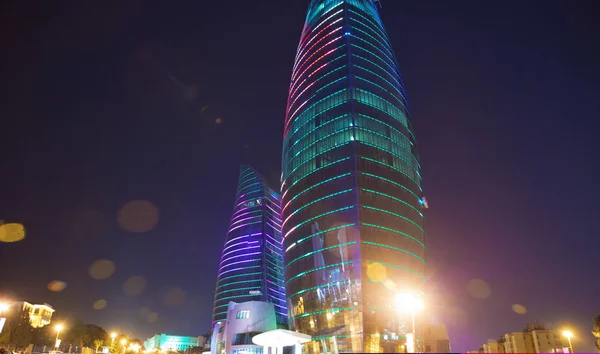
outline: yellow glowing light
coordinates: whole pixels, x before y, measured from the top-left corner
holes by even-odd
[[[140,345],[138,344],[131,344],[129,348],[130,348],[130,350],[136,351],[136,352],[140,350]]]
[[[423,300],[416,295],[411,293],[400,293],[396,295],[396,306],[400,309],[410,312],[415,312],[423,308],[424,304]]]
[[[9,243],[21,241],[25,238],[25,229],[23,225],[18,223],[14,223],[4,224],[0,223],[0,242],[4,242]]]
[[[561,333],[570,340],[573,336],[573,333],[572,332],[568,330],[565,330]]]
[[[328,320],[329,318],[329,321],[332,317],[332,313],[327,313],[326,316]]]
[[[117,335],[117,333],[113,332],[112,334],[111,332],[111,337],[114,339]]]
[[[59,324],[55,326],[55,329],[58,333],[59,332],[64,328],[63,325]]]
[[[9,305],[5,303],[0,303],[0,312],[7,311],[9,309]]]
[[[127,340],[126,339],[122,339],[121,342],[122,345],[126,345],[127,344]]]

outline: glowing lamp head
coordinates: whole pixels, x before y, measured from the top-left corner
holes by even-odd
[[[396,305],[399,310],[410,312],[416,312],[424,307],[424,302],[417,295],[410,293],[400,293],[396,295]]]
[[[116,338],[117,334],[118,333],[113,332],[112,334],[111,332],[111,337],[112,339]]]
[[[9,305],[5,303],[0,303],[0,311],[7,311],[9,309]]]
[[[122,346],[123,345],[127,344],[127,340],[126,339],[122,339],[121,342]]]
[[[59,324],[55,326],[55,329],[58,333],[59,332],[64,328],[63,325]]]
[[[564,330],[562,333],[563,335],[569,339],[571,339],[573,337],[573,333],[572,332],[568,330]]]

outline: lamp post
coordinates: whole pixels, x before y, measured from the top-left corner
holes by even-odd
[[[60,342],[59,335],[60,333],[63,328],[64,327],[60,324],[57,324],[55,328],[57,333],[56,338],[55,347],[57,350],[60,344]]]
[[[121,343],[123,347],[123,353],[127,352],[126,351],[126,347],[125,347],[127,343],[127,340],[126,339],[122,339],[121,342]]]
[[[117,335],[118,334],[114,332],[112,333],[111,334],[111,351],[113,348],[115,339]]]
[[[408,339],[408,333],[407,338],[406,346],[407,352],[411,353],[416,352],[416,343],[415,316],[416,312],[424,307],[424,303],[416,294],[410,293],[400,293],[396,295],[396,304],[399,310],[404,312],[408,312],[411,314],[412,324],[412,329],[410,335],[410,342]]]
[[[572,332],[568,330],[564,330],[563,333],[564,336],[567,337],[569,346],[569,349],[570,353],[573,353],[573,349],[572,345],[571,338],[573,335],[573,333]]]

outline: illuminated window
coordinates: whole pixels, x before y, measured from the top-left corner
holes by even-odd
[[[250,316],[250,311],[248,310],[241,310],[243,311],[238,311],[236,315],[236,319],[248,319]]]

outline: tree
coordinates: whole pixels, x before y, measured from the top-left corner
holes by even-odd
[[[37,328],[32,329],[32,343],[35,345],[49,346],[53,346],[55,342],[55,333],[52,326],[48,325],[43,327]]]
[[[87,327],[85,323],[80,320],[75,320],[69,326],[65,335],[65,339],[69,342],[78,346],[82,350],[85,346],[85,344],[89,341],[89,337],[87,334]]]
[[[592,333],[596,339],[596,343],[595,344],[598,350],[599,349],[600,351],[600,315],[598,315],[594,318],[593,323],[593,328]]]
[[[19,311],[7,317],[5,325],[2,334],[0,334],[0,344],[13,345],[17,348],[27,347],[31,342],[33,338],[32,329],[29,318],[29,313],[25,311]]]
[[[100,339],[95,339],[93,342],[96,352],[96,353],[100,350],[98,349],[104,345],[104,340]]]

